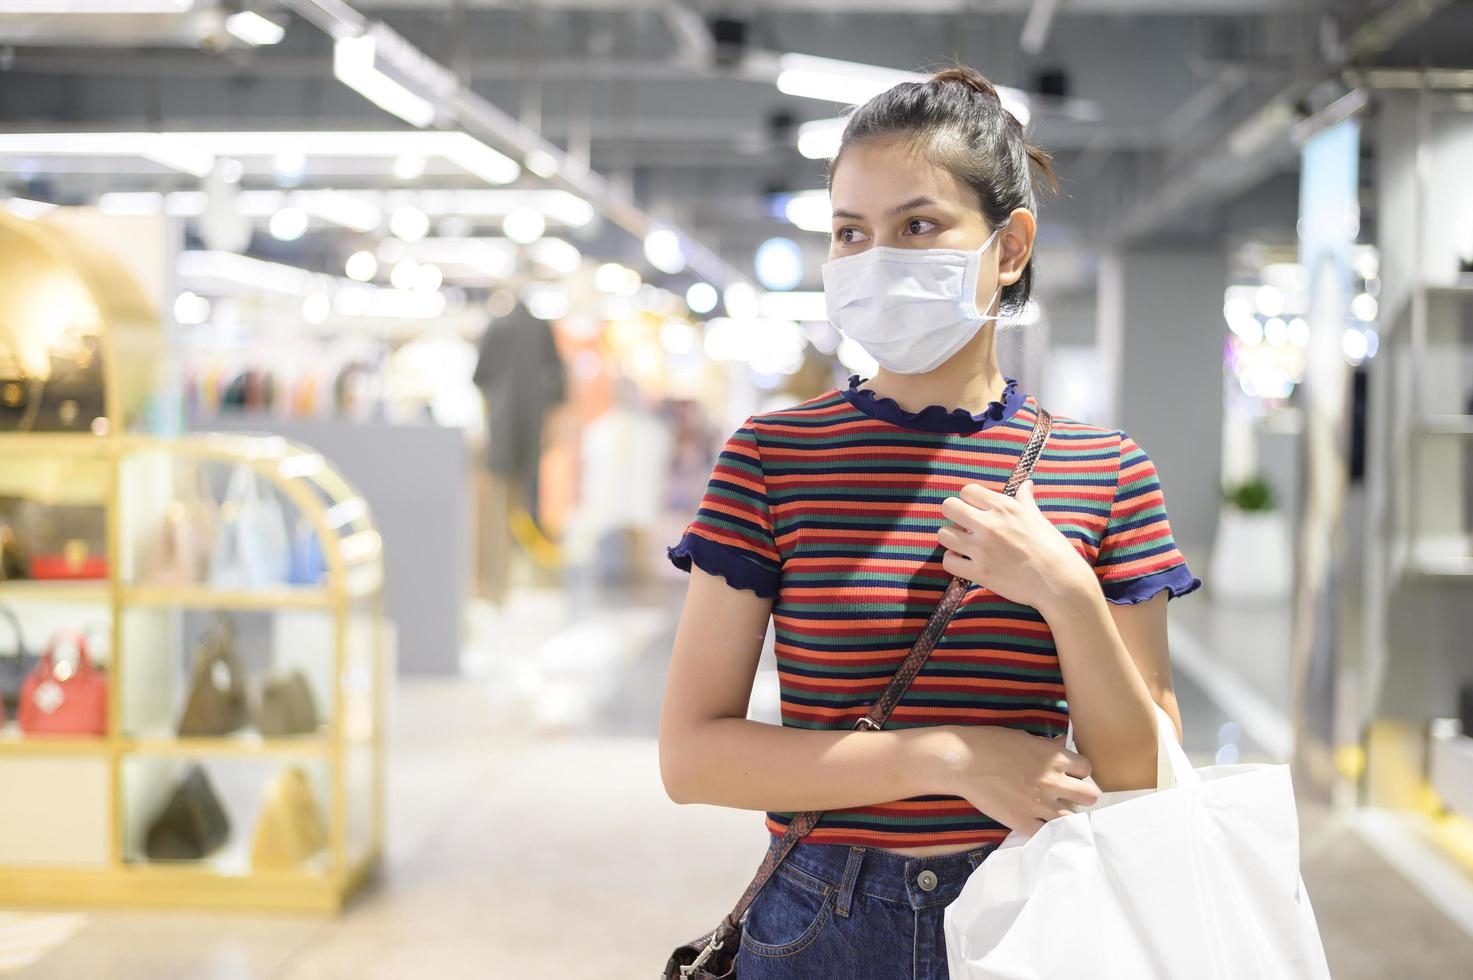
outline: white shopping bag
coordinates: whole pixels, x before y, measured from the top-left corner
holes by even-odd
[[[972,873],[958,896],[943,912],[950,978],[956,980],[1260,980],[1327,980],[1330,976],[1314,914],[1299,871],[1297,813],[1287,764],[1214,765],[1194,770],[1179,743],[1169,716],[1157,705],[1158,788],[1102,793],[1095,805],[1047,822],[1030,838],[1013,831]],[[1073,751],[1072,721],[1065,745]]]

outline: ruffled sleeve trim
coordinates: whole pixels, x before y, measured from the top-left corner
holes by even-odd
[[[693,563],[708,573],[721,576],[735,588],[749,590],[764,598],[777,598],[781,574],[754,562],[744,553],[687,531],[676,545],[667,547],[667,557],[679,569],[689,572]]]
[[[1202,581],[1192,574],[1186,564],[1178,564],[1168,569],[1123,582],[1102,581],[1102,589],[1108,601],[1117,604],[1136,604],[1151,598],[1163,589],[1168,590],[1168,600],[1189,594],[1201,587]]]

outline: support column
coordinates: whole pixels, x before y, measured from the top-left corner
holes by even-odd
[[[1109,409],[1098,422],[1120,428],[1132,436],[1158,467],[1175,539],[1194,567],[1204,567],[1219,512],[1223,405],[1222,394],[1223,294],[1226,281],[1226,258],[1221,246],[1123,248],[1101,258],[1097,341]]]

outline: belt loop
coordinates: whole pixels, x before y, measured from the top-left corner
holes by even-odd
[[[851,845],[842,881],[839,886],[836,909],[837,914],[847,917],[849,913],[851,900],[864,854],[865,848],[857,845]]]

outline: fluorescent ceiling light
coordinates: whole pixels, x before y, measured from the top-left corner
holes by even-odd
[[[450,71],[430,58],[382,22],[375,22],[360,36],[339,38],[334,44],[334,74],[341,81],[387,111],[420,128],[426,128],[434,123],[440,111],[459,88],[459,83]]]
[[[112,215],[142,215],[164,213],[174,216],[195,216],[205,212],[209,197],[204,191],[178,191],[166,195],[158,192],[109,192],[98,196],[97,207],[102,213]]]
[[[225,21],[226,30],[241,41],[253,46],[267,46],[277,44],[285,37],[285,27],[250,10],[244,10],[228,16]]]
[[[678,235],[672,230],[665,228],[655,228],[646,235],[643,245],[643,251],[650,264],[660,271],[669,274],[679,273],[687,264],[684,247]]]
[[[806,122],[801,124],[798,131],[798,147],[800,154],[809,159],[827,160],[834,156],[838,151],[847,119],[841,117]]]
[[[216,292],[221,284],[296,297],[324,289],[333,290],[333,308],[341,315],[375,318],[433,318],[445,312],[448,300],[442,291],[411,291],[370,286],[288,265],[260,260],[228,252],[192,250],[180,253],[177,267],[180,279],[193,288],[205,292]]]
[[[1057,0],[1033,0],[1024,24],[1019,44],[1021,49],[1031,55],[1037,55],[1043,47],[1058,5]]]
[[[524,166],[533,173],[544,178],[552,178],[558,171],[559,167],[557,158],[547,151],[538,149],[527,154],[523,161]]]
[[[234,207],[238,214],[254,217],[270,216],[287,207],[297,208],[310,215],[358,232],[374,231],[382,223],[382,210],[371,201],[350,192],[331,190],[282,191],[278,190],[252,190],[239,192],[234,199]]]
[[[208,175],[216,157],[240,158],[315,157],[361,158],[365,157],[396,158],[404,154],[442,157],[491,184],[507,184],[517,179],[521,169],[515,161],[468,134],[456,132],[376,131],[266,131],[258,132],[98,133],[70,133],[0,134],[0,157],[14,155],[141,156],[197,176]]]
[[[846,104],[859,104],[901,82],[923,79],[924,77],[911,72],[858,63],[793,53],[779,55],[777,88],[785,94]]]
[[[777,88],[785,94],[849,105],[860,104],[901,82],[927,80],[929,75],[860,63],[793,53],[779,55]],[[996,86],[1002,106],[1026,126],[1029,121],[1027,92],[1006,86]]]
[[[179,277],[191,285],[217,284],[222,283],[288,295],[303,295],[314,282],[314,275],[305,269],[256,259],[230,252],[201,250],[191,250],[180,253],[177,266]]]
[[[176,14],[189,11],[195,0],[0,0],[0,14]]]
[[[332,190],[294,191],[289,198],[290,203],[321,219],[361,233],[366,233],[377,229],[383,220],[382,211],[372,203],[350,194]]]
[[[337,40],[334,47],[334,74],[336,78],[383,109],[419,128],[426,128],[434,123],[438,113],[433,103],[418,95],[378,69],[375,63],[376,46],[373,36],[366,34],[358,37],[348,37]]]
[[[589,202],[563,189],[535,189],[519,190],[476,190],[418,189],[386,192],[336,189],[239,191],[234,197],[236,212],[253,217],[265,217],[288,205],[299,207],[319,218],[359,230],[371,230],[380,224],[382,213],[410,205],[433,217],[449,216],[501,219],[522,206],[537,210],[551,224],[580,228],[592,221],[596,213]],[[99,207],[111,213],[154,214],[161,210],[170,215],[192,216],[204,213],[208,197],[202,191],[180,191],[162,195],[156,192],[108,192],[98,198]]]
[[[802,230],[819,233],[830,233],[832,229],[832,208],[829,192],[820,189],[799,192],[791,195],[784,206],[784,215],[789,222]]]
[[[506,184],[515,181],[520,173],[520,166],[514,161],[466,133],[446,134],[460,138],[443,153],[446,157],[468,172],[494,184]]]
[[[0,134],[0,155],[20,155],[141,156],[167,167],[199,177],[206,177],[214,167],[213,154],[178,139],[172,134],[127,132],[111,133]]]
[[[520,207],[530,207],[538,211],[551,222],[569,226],[581,227],[592,221],[595,215],[592,205],[576,195],[561,189],[538,189],[516,190],[501,189],[497,190],[427,190],[398,193],[395,198],[410,201],[430,215],[460,215],[474,217],[504,217]]]
[[[518,252],[517,245],[508,239],[492,238],[430,238],[409,246],[406,251],[415,261],[456,269],[463,269],[474,275],[495,278],[507,278],[516,271]]]

